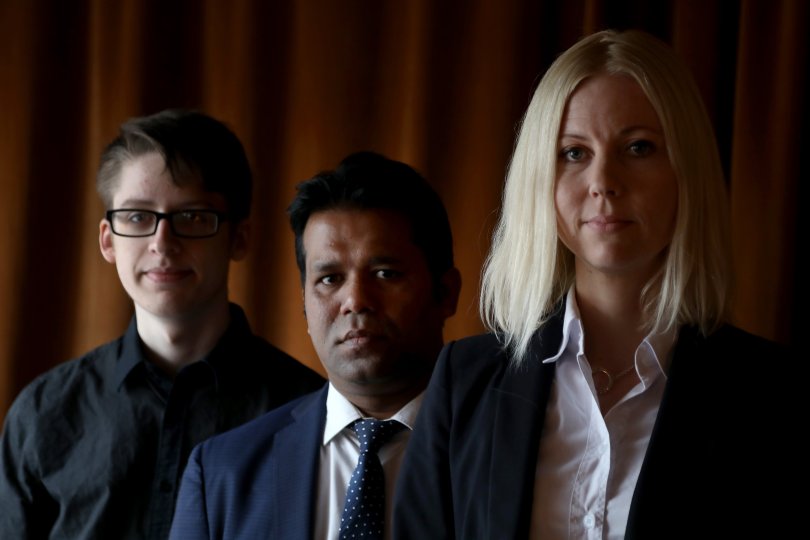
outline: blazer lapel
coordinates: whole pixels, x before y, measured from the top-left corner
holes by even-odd
[[[501,380],[494,385],[496,411],[494,420],[493,449],[489,480],[491,497],[488,503],[489,527],[488,538],[520,538],[528,536],[540,439],[555,368],[555,363],[543,364],[542,360],[556,354],[561,343],[562,333],[563,312],[559,312],[535,334],[526,360],[520,368],[508,366],[503,369]]]
[[[294,422],[278,433],[275,441],[277,458],[275,465],[277,482],[273,482],[274,502],[274,510],[277,514],[273,522],[277,528],[269,537],[276,538],[310,540],[313,536],[314,511],[319,467],[319,459],[326,414],[326,396],[328,385],[323,390],[317,393],[312,400],[308,400],[290,412]]]
[[[660,532],[662,525],[674,526],[678,521],[679,507],[683,505],[682,494],[688,493],[693,504],[711,492],[711,472],[705,470],[707,464],[704,458],[716,438],[717,408],[711,405],[716,400],[711,396],[714,392],[707,381],[718,380],[710,373],[713,359],[706,357],[705,338],[701,338],[693,328],[688,327],[681,330],[669,369],[667,383],[633,495],[626,532],[626,539],[647,538]]]

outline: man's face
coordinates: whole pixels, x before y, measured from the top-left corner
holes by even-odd
[[[386,210],[333,209],[314,213],[310,216],[303,234],[305,261],[304,303],[309,333],[319,357],[335,387],[344,394],[383,395],[425,383],[431,372],[442,343],[442,330],[445,319],[454,313],[458,294],[455,268],[449,272],[453,277],[436,289],[423,252],[413,243],[409,222],[398,213]]]
[[[182,238],[174,235],[167,219],[160,220],[155,235],[135,238],[118,236],[113,233],[109,222],[104,218],[100,224],[100,247],[105,260],[116,265],[122,285],[139,309],[161,318],[176,319],[205,316],[211,308],[221,309],[222,303],[227,303],[227,280],[230,259],[241,259],[245,255],[247,242],[247,223],[234,225],[228,221],[221,222],[217,235],[206,238]],[[180,210],[205,209],[223,212],[228,210],[223,196],[204,191],[199,181],[188,182],[181,186],[174,184],[161,156],[156,153],[149,153],[127,162],[122,168],[113,199],[113,209],[140,209],[166,213]],[[238,227],[234,235],[230,227]]]

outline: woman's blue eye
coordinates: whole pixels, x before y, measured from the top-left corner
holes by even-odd
[[[584,151],[580,148],[575,147],[563,149],[562,154],[563,158],[569,161],[577,161],[581,160],[584,156]]]

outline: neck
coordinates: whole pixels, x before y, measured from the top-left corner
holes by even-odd
[[[367,417],[378,419],[387,419],[391,417],[422,392],[427,384],[427,379],[423,383],[394,391],[387,390],[383,392],[366,389],[351,389],[341,388],[333,381],[334,387]]]
[[[139,336],[145,346],[148,358],[165,372],[173,376],[183,367],[200,359],[212,350],[227,328],[230,321],[229,306],[226,301],[222,306],[207,310],[201,314],[178,317],[167,317],[155,315],[136,306],[136,316]]]
[[[635,350],[646,334],[640,301],[641,287],[636,284],[620,281],[608,284],[578,279],[576,285],[576,298],[584,330],[585,352],[592,366],[597,366],[613,373],[626,369],[633,361]]]

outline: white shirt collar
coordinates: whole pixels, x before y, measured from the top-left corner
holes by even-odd
[[[559,350],[555,355],[545,359],[542,363],[547,363],[556,362],[563,354],[569,346],[569,341],[572,345],[576,344],[580,351],[585,347],[582,341],[582,331],[581,320],[576,302],[573,285],[569,290],[566,296],[566,302],[563,325],[563,334]]]
[[[584,354],[584,341],[582,323],[576,300],[575,290],[573,285],[566,294],[566,305],[563,324],[563,334],[559,350],[554,356],[544,359],[543,363],[557,362],[569,346],[572,350],[574,357]],[[665,332],[654,334],[648,334],[639,345],[639,349],[645,349],[651,353],[661,371],[666,374],[672,350],[678,335],[678,329],[674,328]]]
[[[328,388],[326,403],[327,413],[323,439],[323,444],[326,445],[344,429],[356,420],[364,418],[361,412],[344,396],[336,389],[330,381]],[[412,430],[424,395],[424,390],[404,406],[390,418],[398,421]]]

